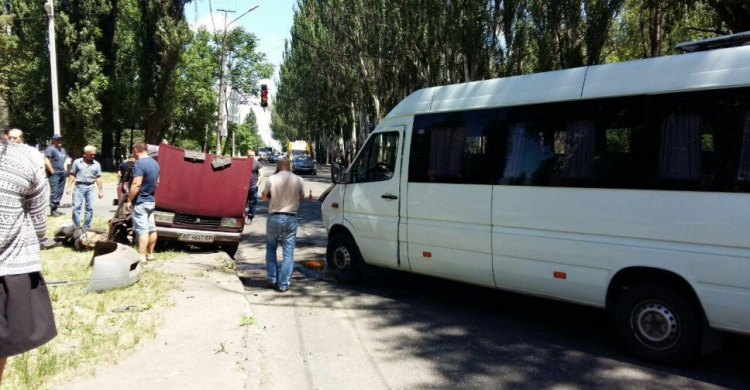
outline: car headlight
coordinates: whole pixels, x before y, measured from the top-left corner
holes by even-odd
[[[171,224],[174,222],[175,214],[170,212],[153,211],[155,212],[153,213],[155,222],[165,223],[167,224]]]
[[[242,226],[243,220],[242,218],[238,218],[224,217],[225,218],[221,218],[220,225],[221,227],[234,228],[241,228]]]

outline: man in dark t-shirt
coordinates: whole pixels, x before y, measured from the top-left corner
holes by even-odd
[[[160,171],[158,163],[149,156],[146,142],[139,142],[134,145],[133,150],[137,159],[133,166],[131,183],[126,205],[126,210],[131,211],[134,230],[138,238],[139,253],[142,265],[146,264],[148,260],[153,260],[153,252],[157,239],[157,235],[154,217],[155,201],[155,191],[158,184]]]
[[[52,136],[52,144],[46,149],[44,154],[45,158],[45,165],[50,187],[50,216],[55,217],[63,215],[63,213],[57,210],[61,199],[65,189],[66,174],[67,168],[65,164],[68,157],[66,150],[62,146],[63,138],[59,133]]]
[[[134,163],[136,159],[134,154],[131,154],[129,158],[125,160],[119,165],[118,172],[118,205],[127,194],[129,190],[130,181],[132,174],[132,170]]]

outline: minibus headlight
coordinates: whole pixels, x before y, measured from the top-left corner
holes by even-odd
[[[237,218],[223,217],[225,218],[221,218],[220,225],[221,227],[234,228],[239,228],[242,226],[242,222],[243,222],[242,218]]]
[[[174,222],[175,214],[170,212],[168,212],[154,211],[154,218],[155,222],[165,223],[167,224],[171,224]]]

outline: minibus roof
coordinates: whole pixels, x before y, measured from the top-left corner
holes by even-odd
[[[750,85],[750,46],[736,47],[668,56],[561,70],[421,89],[409,95],[388,113],[387,117],[393,117],[426,113],[543,103],[583,99],[598,98],[746,86]]]

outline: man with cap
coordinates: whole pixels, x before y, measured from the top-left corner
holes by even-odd
[[[44,154],[45,158],[45,166],[50,187],[50,216],[58,217],[64,214],[57,210],[61,199],[65,189],[66,173],[65,163],[68,157],[67,153],[62,146],[63,138],[59,133],[52,136],[52,144],[46,149]]]

